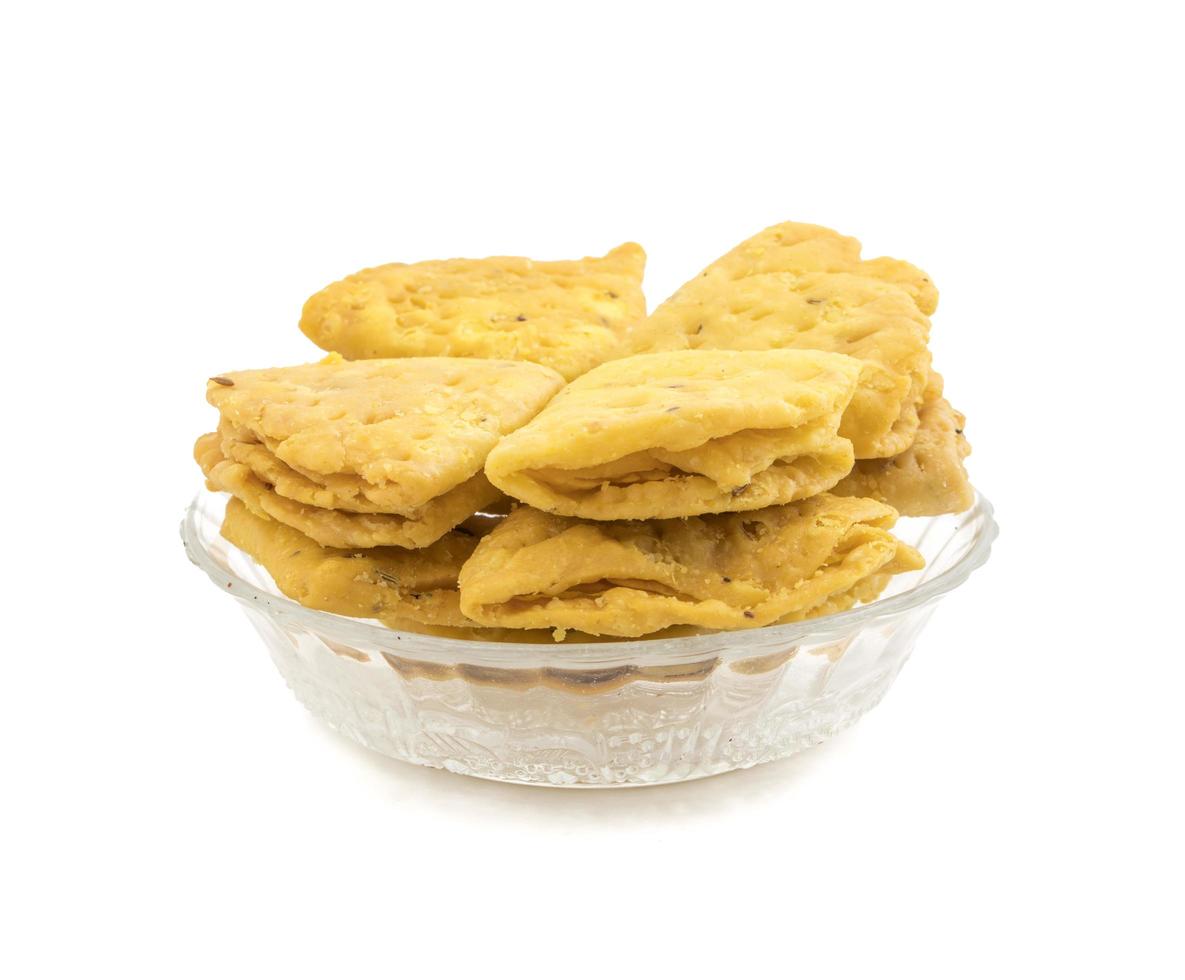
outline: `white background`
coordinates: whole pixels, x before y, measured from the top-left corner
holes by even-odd
[[[1182,193],[1180,32],[1166,20],[1171,4],[503,4],[37,5],[5,13],[0,39],[3,92],[4,565],[3,778],[0,971],[7,976],[654,976],[1182,976],[1182,569]],[[366,263],[495,253],[574,258],[635,238],[650,252],[646,287],[652,305],[739,239],[786,218],[822,222],[927,268],[943,291],[932,342],[952,400],[969,415],[973,479],[996,503],[1003,532],[991,563],[941,606],[890,697],[852,731],[793,760],[698,783],[647,790],[566,793],[489,784],[384,760],[323,729],[291,699],[240,611],[185,561],[175,529],[199,478],[189,447],[214,418],[202,399],[207,375],[316,357],[295,324],[305,295]]]

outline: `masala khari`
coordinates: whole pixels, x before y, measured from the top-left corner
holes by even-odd
[[[529,507],[518,508],[481,541],[460,573],[461,610],[473,620],[491,626],[583,631],[594,635],[641,636],[678,624],[713,629],[753,628],[838,611],[879,594],[891,575],[922,567],[921,555],[888,532],[897,518],[894,509],[871,500],[837,497],[824,493],[800,502],[756,511],[673,520],[596,522],[547,514]]]
[[[487,460],[486,470],[491,482],[511,496],[548,512],[601,520],[685,517],[787,503],[830,488],[852,469],[852,443],[838,433],[841,418],[857,386],[862,364],[851,357],[812,351],[725,352],[683,351],[631,357],[602,365],[566,387],[533,421],[502,441]]]
[[[363,270],[321,290],[306,302],[300,321],[301,330],[319,346],[353,359],[440,355],[529,360],[551,367],[569,380],[622,353],[630,331],[647,313],[641,287],[646,255],[640,246],[629,242],[600,257],[563,261],[538,261],[517,257],[437,260],[410,264],[394,263]]]
[[[219,420],[193,447],[209,488],[230,494],[221,534],[270,573],[280,591],[303,606],[457,642],[597,642],[759,628],[837,613],[883,595],[895,578],[923,568],[909,525],[893,530],[899,518],[960,513],[974,504],[964,418],[948,401],[928,347],[939,292],[926,272],[901,258],[863,258],[860,241],[821,226],[786,221],[761,231],[718,258],[648,315],[641,287],[646,253],[630,242],[600,257],[544,262],[514,256],[375,265],[326,287],[306,301],[299,326],[330,355],[315,364],[217,373],[206,386]],[[604,691],[642,679],[686,680],[688,668],[643,662],[605,672],[567,665],[491,667],[417,660],[394,651],[383,655],[401,676],[525,690],[538,685]],[[752,660],[765,674],[784,664],[794,651],[780,650]],[[714,670],[715,653],[694,670]]]

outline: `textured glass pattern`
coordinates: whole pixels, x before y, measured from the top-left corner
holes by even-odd
[[[492,779],[559,786],[645,785],[703,777],[789,756],[849,726],[882,698],[909,655],[937,600],[985,562],[997,530],[985,498],[962,514],[900,521],[894,533],[920,550],[928,561],[924,571],[898,577],[883,598],[844,613],[792,625],[674,639],[550,645],[461,641],[393,631],[376,624],[306,609],[278,594],[268,574],[218,535],[225,499],[205,491],[194,500],[181,527],[187,554],[219,587],[239,600],[296,697],[332,727],[374,750],[402,760]]]

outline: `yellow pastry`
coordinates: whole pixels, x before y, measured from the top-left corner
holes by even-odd
[[[363,270],[323,289],[306,301],[299,326],[318,346],[354,359],[437,355],[529,360],[551,367],[570,380],[618,354],[630,329],[646,315],[641,285],[646,255],[640,246],[628,242],[602,257],[568,261],[538,261],[514,257],[430,261],[411,264],[396,263]]]
[[[897,515],[890,507],[871,500],[837,497],[824,493],[800,502],[751,512],[675,520],[594,522],[547,514],[529,507],[518,508],[485,537],[462,569],[459,579],[462,613],[485,626],[553,628],[560,639],[568,629],[597,635],[640,636],[677,624],[716,629],[750,628],[826,614],[875,597],[893,574],[922,567],[921,555],[888,532]]]
[[[375,619],[397,625],[409,622],[442,627],[470,627],[475,625],[460,612],[456,578],[463,563],[473,551],[480,532],[463,529],[452,531],[424,549],[378,548],[362,551],[324,548],[300,532],[279,522],[255,515],[241,500],[229,500],[222,529],[223,537],[258,561],[272,577],[282,593],[308,607],[347,616]]]
[[[635,333],[632,349],[642,352],[686,349],[768,350],[783,349],[815,349],[851,355],[865,361],[865,372],[839,431],[852,441],[857,459],[886,457],[904,451],[912,443],[918,423],[917,411],[927,383],[931,355],[927,349],[929,322],[926,313],[934,308],[936,294],[926,275],[905,263],[889,259],[859,260],[859,242],[813,226],[787,224],[768,229],[721,258],[659,306]]]
[[[330,509],[347,514],[387,514],[391,511],[384,506],[384,493],[394,498],[395,490],[362,485],[367,497],[358,492],[350,493],[345,481],[340,476],[325,478],[327,486],[296,471],[280,460],[264,445],[255,441],[251,434],[224,423],[219,426],[218,433],[222,455],[227,459],[245,465],[256,478],[281,497],[316,508]],[[502,494],[490,486],[483,473],[478,474],[430,502],[424,507],[433,508],[438,504],[467,494],[474,506],[465,516],[477,510],[505,513],[508,506]],[[331,486],[343,492],[335,493]]]
[[[905,261],[884,257],[867,260],[861,258],[861,245],[858,240],[822,226],[796,222],[784,222],[770,227],[746,240],[711,265],[708,271],[735,281],[764,273],[846,273],[877,280],[899,287],[908,293],[921,313],[928,315],[935,313],[938,299],[937,289],[925,272]]]
[[[207,399],[221,411],[220,431],[200,438],[194,452],[211,486],[239,496],[257,515],[283,521],[328,547],[427,546],[461,521],[501,498],[481,471],[487,454],[502,436],[528,421],[562,385],[562,379],[550,369],[524,362],[453,358],[413,358],[351,362],[333,354],[322,362],[294,367],[229,373],[209,380]]]
[[[905,516],[927,516],[960,512],[973,505],[974,493],[962,462],[972,449],[963,434],[965,419],[942,395],[942,379],[932,372],[931,382],[920,410],[920,422],[914,443],[909,449],[890,459],[858,460],[851,473],[837,484],[832,492],[839,495],[869,497],[885,502]]]
[[[360,549],[388,546],[410,549],[427,547],[474,514],[502,498],[502,494],[480,473],[407,514],[374,512],[358,513],[312,506],[281,495],[247,466],[224,457],[217,432],[199,437],[193,452],[210,488],[232,494],[259,517],[281,522],[305,534],[322,546],[333,548]]]
[[[602,520],[679,517],[727,511],[750,510],[803,498],[835,485],[852,467],[852,445],[836,431],[861,374],[861,363],[845,356],[815,351],[682,351],[631,357],[602,365],[568,385],[533,421],[501,441],[487,459],[486,473],[493,484],[510,495],[548,512]]]

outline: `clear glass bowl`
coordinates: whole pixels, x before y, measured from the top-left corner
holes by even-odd
[[[987,560],[997,529],[989,502],[978,494],[973,507],[959,515],[901,520],[894,532],[920,550],[928,562],[923,571],[899,576],[879,600],[842,613],[790,625],[653,640],[552,644],[481,642],[394,631],[377,623],[307,609],[281,595],[265,570],[219,535],[225,496],[203,491],[190,507],[180,529],[188,557],[240,603],[296,697],[332,727],[379,753],[414,763],[496,780],[558,786],[645,785],[699,778],[789,756],[845,728],[880,701],[908,657],[936,602]]]

